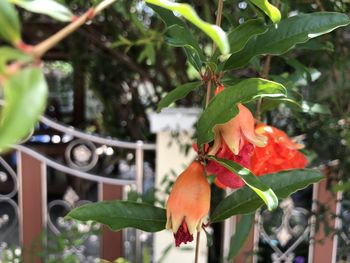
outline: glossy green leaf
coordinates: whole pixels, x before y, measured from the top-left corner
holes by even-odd
[[[259,178],[261,182],[270,186],[273,190],[279,199],[285,198],[297,191],[306,187],[311,184],[316,183],[324,178],[323,174],[319,170],[307,169],[299,169],[295,170],[290,170],[272,174],[265,175]],[[213,211],[210,217],[212,222],[219,222],[234,215],[241,214],[252,213],[262,205],[263,205],[263,202],[249,187],[246,186],[236,191],[221,201]]]
[[[254,213],[252,214],[248,214],[242,215],[240,220],[238,224],[236,225],[236,229],[235,234],[231,237],[230,241],[229,252],[227,258],[228,260],[232,260],[234,257],[238,255],[238,253],[245,243],[254,224],[254,217],[255,217]]]
[[[329,42],[330,41],[322,42],[318,39],[312,39],[307,42],[299,44],[296,45],[296,48],[301,49],[309,50],[314,51],[325,51],[334,52],[334,47],[333,43]]]
[[[39,117],[43,112],[45,108],[48,92],[48,88],[43,73],[37,68],[26,68],[13,76],[4,82],[4,93],[5,105],[2,109],[0,123],[0,150],[7,149],[9,146],[18,142],[30,133],[37,121]]]
[[[189,63],[198,71],[200,71],[202,66],[202,61],[205,61],[204,53],[200,47],[196,38],[194,38],[193,34],[182,20],[175,16],[173,12],[155,5],[149,4],[150,7],[157,13],[167,26],[167,30],[166,32],[167,36],[167,40],[169,44],[179,47],[183,47]]]
[[[229,46],[227,36],[225,32],[219,27],[206,22],[201,19],[194,10],[189,4],[177,3],[166,0],[146,0],[146,3],[148,3],[159,6],[172,11],[176,12],[192,23],[200,29],[212,39],[216,43],[222,54],[226,54],[229,53]]]
[[[265,54],[280,55],[292,49],[297,44],[306,42],[310,39],[328,33],[337,28],[348,25],[350,22],[349,17],[345,14],[330,12],[303,14],[295,16],[282,20],[279,24],[270,26],[267,32],[250,39],[244,48],[240,51],[231,55],[225,64],[225,69],[229,69],[240,68],[246,65],[254,56]]]
[[[83,205],[72,210],[66,217],[82,221],[90,221],[90,220],[107,225],[111,230],[116,231],[130,227],[149,232],[155,232],[163,230],[166,224],[166,211],[164,209],[147,204],[128,201],[121,201],[106,201]]]
[[[167,39],[168,43],[173,46],[180,47],[189,47],[194,49],[200,57],[201,60],[205,60],[205,56],[196,39],[193,35],[188,29],[178,25],[175,25],[168,27],[167,33],[169,36]]]
[[[53,0],[9,0],[10,2],[19,6],[31,12],[43,14],[47,15],[59,21],[66,22],[71,21],[73,16],[73,15],[69,9],[61,4]]]
[[[200,86],[201,84],[200,80],[195,82],[192,82],[181,85],[177,87],[171,91],[164,97],[162,98],[158,104],[157,112],[160,112],[163,108],[167,107],[172,103],[178,100],[183,98],[189,93]]]
[[[223,91],[213,98],[199,119],[197,126],[198,140],[197,142],[200,148],[205,143],[212,141],[214,137],[213,129],[215,125],[226,123],[238,114],[238,109],[236,105],[238,103],[243,103],[264,97],[271,97],[275,98],[280,97],[285,97],[286,91],[284,87],[281,84],[259,78],[251,78],[242,81],[235,85],[226,87]]]
[[[0,36],[5,40],[13,44],[16,44],[21,41],[20,31],[21,31],[20,23],[18,15],[16,10],[13,5],[8,2],[8,0],[0,0]]]
[[[32,61],[33,57],[27,54],[23,53],[17,49],[16,49],[9,47],[0,47],[0,74],[6,73],[4,71],[9,62],[19,61],[23,63],[26,63]]]
[[[281,19],[281,14],[278,8],[269,3],[268,0],[248,0],[260,9],[270,18],[273,23],[278,23]]]
[[[250,39],[256,35],[262,34],[266,32],[268,29],[268,25],[267,27],[262,19],[253,19],[245,22],[237,27],[232,31],[228,34],[228,38],[230,46],[230,53],[235,53],[239,51],[244,48],[248,41]]]
[[[187,62],[193,66],[197,71],[198,72],[200,72],[202,68],[203,64],[203,60],[200,57],[197,51],[194,49],[190,47],[186,47],[185,45],[184,50],[187,58]]]
[[[178,25],[184,28],[186,28],[187,27],[183,20],[182,20],[176,16],[175,16],[173,12],[167,9],[165,9],[157,5],[151,4],[152,3],[147,3],[160,17],[166,25],[168,27],[170,27],[174,25]]]
[[[209,159],[213,160],[230,171],[234,173],[242,179],[245,183],[248,186],[263,200],[267,207],[270,212],[272,210],[278,207],[278,199],[272,189],[267,185],[263,183],[248,169],[233,161],[224,159],[218,158],[214,156],[208,156]]]

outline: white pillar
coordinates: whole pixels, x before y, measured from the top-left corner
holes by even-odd
[[[190,163],[194,159],[196,155],[192,147],[187,156],[181,151],[180,146],[176,141],[186,144],[192,144],[191,138],[194,132],[194,126],[199,115],[201,109],[192,109],[176,108],[174,109],[164,109],[160,114],[154,113],[149,114],[151,126],[151,131],[157,135],[156,162],[156,174],[155,187],[164,191],[164,186],[160,185],[165,176],[173,171],[179,175]],[[176,248],[175,245],[173,235],[170,231],[166,230],[154,234],[154,251],[155,263],[161,258],[165,249],[171,245],[173,246],[163,262],[171,263],[186,262],[194,262],[195,236],[193,242],[181,246],[181,248]],[[199,262],[203,263],[207,263],[207,251],[205,234],[202,230],[200,245],[200,255]],[[162,199],[166,200],[166,196],[157,196]],[[173,134],[178,133],[178,137],[174,139]]]

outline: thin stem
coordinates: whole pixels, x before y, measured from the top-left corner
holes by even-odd
[[[210,101],[211,95],[212,80],[213,72],[212,73],[210,69],[209,78],[207,84],[206,101],[205,108],[207,107]],[[223,4],[223,0],[218,0],[218,4],[216,21],[216,25],[219,26],[221,25],[222,18]],[[216,42],[213,42],[212,49],[212,54],[216,54],[215,53],[217,47],[215,43]]]
[[[205,107],[206,109],[210,101],[211,95],[211,90],[212,82],[210,79],[207,84],[207,88],[206,99],[206,101]]]
[[[222,18],[223,4],[223,0],[218,0],[217,16],[216,19],[216,25],[219,26],[221,25]],[[212,48],[213,52],[212,53],[214,54],[216,50],[217,47],[214,41],[213,44]]]
[[[266,79],[268,78],[271,66],[271,55],[267,55],[265,59],[265,61],[264,66],[260,75],[262,78]],[[258,121],[261,121],[261,109],[263,101],[263,98],[261,98],[257,101],[256,108],[257,106],[256,113],[256,117]],[[280,5],[280,0],[276,0],[275,5],[278,9]]]
[[[269,75],[271,64],[271,55],[267,55],[265,61],[264,66],[260,75],[262,78],[267,79]],[[261,108],[263,100],[263,98],[259,98],[256,105],[256,119],[259,121],[261,121]]]
[[[316,3],[320,10],[324,12],[325,10],[325,9],[321,1],[319,0],[315,0]]]
[[[45,53],[56,45],[65,38],[75,31],[80,27],[93,18],[99,13],[112,4],[118,0],[104,0],[94,8],[89,9],[88,11],[78,18],[62,29],[56,33],[40,43],[33,47],[33,48],[30,52],[33,56],[38,58],[42,57]]]
[[[196,243],[195,255],[195,259],[194,263],[198,263],[199,256],[199,252],[200,236],[200,231],[197,232]]]

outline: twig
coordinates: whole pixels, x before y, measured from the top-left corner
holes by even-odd
[[[195,259],[194,263],[198,263],[199,256],[199,252],[200,236],[200,231],[197,232],[196,243],[195,255]]]
[[[325,10],[325,9],[321,1],[319,0],[315,0],[316,3],[320,10],[324,12]]]
[[[210,101],[211,90],[212,82],[210,79],[207,84],[207,88],[206,99],[206,101],[205,107],[206,109]]]
[[[267,79],[269,75],[271,64],[271,55],[267,55],[265,61],[263,69],[260,75],[261,77],[262,78]],[[256,119],[259,121],[261,121],[261,108],[263,100],[263,98],[259,98],[256,105]]]
[[[46,52],[56,45],[62,40],[75,31],[84,24],[88,21],[92,19],[99,13],[110,5],[118,0],[104,0],[99,4],[95,7],[90,9],[85,13],[81,16],[59,31],[45,40],[33,47],[30,52],[34,57],[39,58],[43,56]]]
[[[267,79],[268,78],[271,66],[271,55],[267,55],[265,59],[264,67],[263,68],[261,74],[260,73],[261,78]],[[256,113],[256,119],[259,121],[261,121],[261,108],[263,100],[263,98],[261,98],[257,101],[256,108],[257,106]],[[278,9],[280,5],[280,0],[276,0],[275,5]]]
[[[219,26],[221,25],[222,16],[223,6],[223,0],[219,0],[218,3],[217,14],[216,21],[216,25]],[[213,52],[212,53],[214,54],[216,50],[217,47],[214,41],[213,44],[212,48]]]
[[[210,69],[210,72],[207,71],[209,77],[208,79],[207,86],[206,101],[205,108],[207,107],[210,101],[211,90],[212,82],[212,78],[213,74]],[[219,26],[221,25],[222,16],[223,6],[223,0],[218,0],[218,4],[216,21],[216,25]],[[214,56],[217,47],[215,43],[216,42],[213,42],[212,49],[212,53]],[[205,75],[207,75],[206,73]]]

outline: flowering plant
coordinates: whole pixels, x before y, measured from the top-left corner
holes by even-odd
[[[193,241],[193,235],[200,232],[206,225],[220,222],[234,215],[252,213],[265,204],[270,211],[278,206],[278,200],[324,178],[318,170],[305,169],[308,160],[299,150],[303,147],[291,139],[282,131],[270,125],[261,123],[261,110],[264,100],[272,100],[279,103],[288,102],[298,105],[290,96],[283,84],[269,80],[268,70],[272,55],[281,55],[303,43],[350,23],[348,15],[332,12],[318,12],[283,18],[278,8],[266,0],[249,0],[250,8],[258,17],[251,18],[234,28],[227,27],[226,31],[220,28],[224,2],[218,0],[216,25],[203,21],[189,4],[173,2],[166,0],[144,0],[165,23],[166,29],[164,33],[169,44],[183,49],[192,70],[196,72],[198,80],[180,85],[164,96],[158,103],[158,112],[200,87],[206,91],[203,110],[196,126],[197,131],[195,140],[197,155],[196,160],[189,160],[190,164],[176,179],[165,208],[154,206],[140,202],[119,201],[90,204],[75,209],[69,213],[68,217],[84,221],[93,220],[107,225],[116,231],[126,227],[132,227],[146,231],[153,232],[169,229],[174,233],[176,246]],[[115,4],[116,0],[104,0],[80,16],[75,16],[65,7],[52,0],[48,0],[50,8],[45,9],[40,5],[41,1],[11,0],[0,0],[0,37],[9,45],[0,48],[0,85],[3,89],[5,103],[0,120],[0,149],[4,151],[27,136],[44,110],[48,92],[48,88],[40,64],[43,55],[63,39],[93,18],[110,5]],[[26,44],[21,36],[21,25],[15,4],[29,11],[41,13],[70,24],[54,35],[34,46]],[[232,71],[246,67],[253,60],[258,58],[263,55],[268,55],[260,74],[262,78],[242,78],[232,77]],[[219,187],[238,189],[220,201],[216,207],[210,207],[211,195],[209,175],[215,176],[214,183]],[[191,28],[194,24],[205,37],[195,37]],[[248,104],[255,104],[256,119],[252,111],[248,109]],[[27,101],[31,101],[31,107],[27,107]]]

